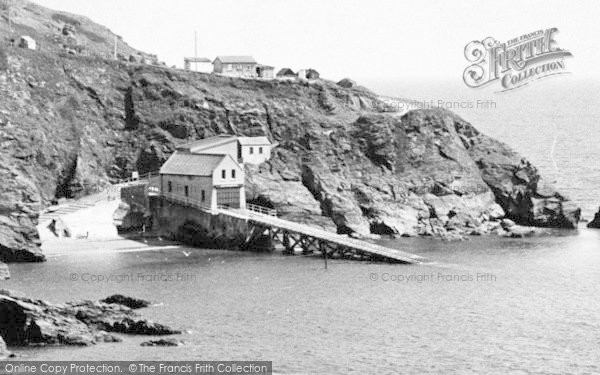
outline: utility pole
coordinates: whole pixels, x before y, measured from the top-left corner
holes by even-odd
[[[195,40],[194,43],[195,55],[194,53],[195,61],[195,70],[197,73],[197,56],[198,58],[197,51],[197,31],[194,31],[194,36]]]
[[[9,40],[12,36],[12,21],[11,16],[12,0],[3,0],[2,3],[3,6],[6,10],[9,28]]]

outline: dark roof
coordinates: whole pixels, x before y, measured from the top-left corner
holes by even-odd
[[[204,63],[206,62],[210,63],[211,61],[210,59],[203,57],[187,57],[183,59],[190,62]]]
[[[251,56],[217,56],[213,63],[213,65],[216,60],[219,60],[223,63],[227,64],[234,63],[246,63],[257,64],[256,60]]]
[[[175,152],[162,166],[160,170],[160,174],[186,175],[195,176],[212,176],[214,170],[223,160],[228,155],[201,154],[197,154],[185,152]]]
[[[212,147],[228,143],[233,141],[237,141],[237,137],[233,135],[219,135],[215,136],[194,141],[177,146],[177,150],[185,150],[190,151],[191,149],[195,149],[199,148],[201,149],[205,148]]]
[[[287,68],[282,68],[277,74],[277,76],[296,76],[296,72],[295,74],[291,69]]]
[[[341,80],[336,84],[338,85],[345,88],[350,88],[355,86],[356,84],[356,82],[348,78],[345,78]]]

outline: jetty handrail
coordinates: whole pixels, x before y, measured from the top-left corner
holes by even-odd
[[[400,250],[389,248],[363,240],[357,239],[331,232],[305,224],[298,223],[291,221],[248,210],[234,209],[227,207],[219,212],[228,215],[278,228],[284,231],[293,232],[300,234],[309,236],[352,248],[360,251],[364,251],[381,256],[411,263],[416,263],[427,262],[426,258]]]
[[[187,197],[183,197],[175,194],[162,192],[161,195],[168,200],[177,203],[187,206],[198,208],[205,211],[212,212],[211,206],[199,200]]]
[[[246,203],[246,209],[252,211],[256,212],[270,216],[277,216],[277,210],[273,209],[267,207],[254,204]]]
[[[151,171],[153,172],[148,172],[144,174],[142,174],[137,177],[133,177],[133,176],[123,179],[119,179],[116,185],[125,184],[133,182],[143,182],[149,180],[154,177],[158,177],[159,175],[159,171]]]

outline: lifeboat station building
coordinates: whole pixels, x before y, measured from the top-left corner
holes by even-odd
[[[259,164],[270,159],[272,146],[267,137],[240,137],[228,135],[222,135],[192,142],[179,146],[176,150],[160,169],[160,186],[161,194],[167,199],[215,210],[220,206],[245,209],[245,191],[244,187],[245,175],[243,164]]]

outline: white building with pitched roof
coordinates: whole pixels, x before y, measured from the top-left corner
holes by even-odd
[[[188,202],[195,206],[204,206],[214,210],[219,206],[225,206],[246,209],[244,184],[245,179],[243,163],[260,164],[270,159],[273,146],[266,136],[252,137],[240,137],[232,135],[219,135],[214,137],[207,138],[191,142],[178,146],[175,153],[164,163],[160,170],[160,194],[169,199],[184,203]]]
[[[163,165],[160,170],[160,182],[161,194],[168,198],[183,202],[189,201],[195,205],[204,205],[216,211],[218,205],[245,209],[244,170],[229,154],[200,154],[183,151],[176,151]]]
[[[266,136],[250,137],[240,137],[232,135],[220,135],[203,139],[191,142],[178,146],[177,150],[195,153],[203,153],[218,154],[227,153],[240,163],[256,164],[260,164],[270,159],[273,146]]]
[[[237,137],[240,157],[242,163],[254,164],[257,165],[263,163],[271,158],[271,151],[272,145],[268,138],[263,136],[257,137]]]
[[[258,77],[257,65],[258,65],[257,61],[251,56],[217,56],[213,62],[213,72],[216,73],[228,76],[236,77],[253,78]]]

